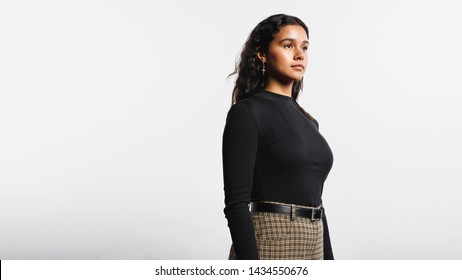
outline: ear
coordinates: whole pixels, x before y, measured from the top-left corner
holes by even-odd
[[[259,51],[258,50],[257,55],[258,59],[263,62],[266,62],[266,54],[263,53]]]

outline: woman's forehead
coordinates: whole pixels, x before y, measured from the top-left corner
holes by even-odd
[[[287,40],[300,42],[304,42],[304,41],[308,42],[308,39],[307,34],[305,30],[302,26],[298,25],[287,25],[280,28],[279,32],[275,35],[273,40],[279,43],[280,41]]]

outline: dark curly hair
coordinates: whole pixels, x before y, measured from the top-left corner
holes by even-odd
[[[254,94],[264,88],[266,82],[266,78],[262,73],[262,65],[257,56],[258,52],[267,53],[269,45],[281,28],[287,25],[298,25],[304,28],[309,39],[309,31],[304,22],[297,17],[283,14],[277,14],[268,17],[262,21],[252,30],[245,43],[234,70],[228,77],[237,74],[236,82],[232,94],[231,106],[241,99],[244,99]],[[292,88],[292,96],[296,105],[310,120],[314,118],[302,108],[296,101],[299,94],[303,86],[303,78],[299,81],[295,81]]]

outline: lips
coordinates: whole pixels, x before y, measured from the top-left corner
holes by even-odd
[[[299,70],[304,70],[304,66],[300,64],[295,65],[291,66],[291,67],[296,69]]]

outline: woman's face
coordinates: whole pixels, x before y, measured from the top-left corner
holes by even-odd
[[[260,57],[266,63],[266,67],[268,79],[273,79],[280,83],[288,83],[301,80],[302,79],[306,69],[308,60],[308,54],[307,52],[309,44],[306,32],[302,26],[296,25],[286,25],[280,29],[279,33],[275,35],[268,48],[268,54]]]

